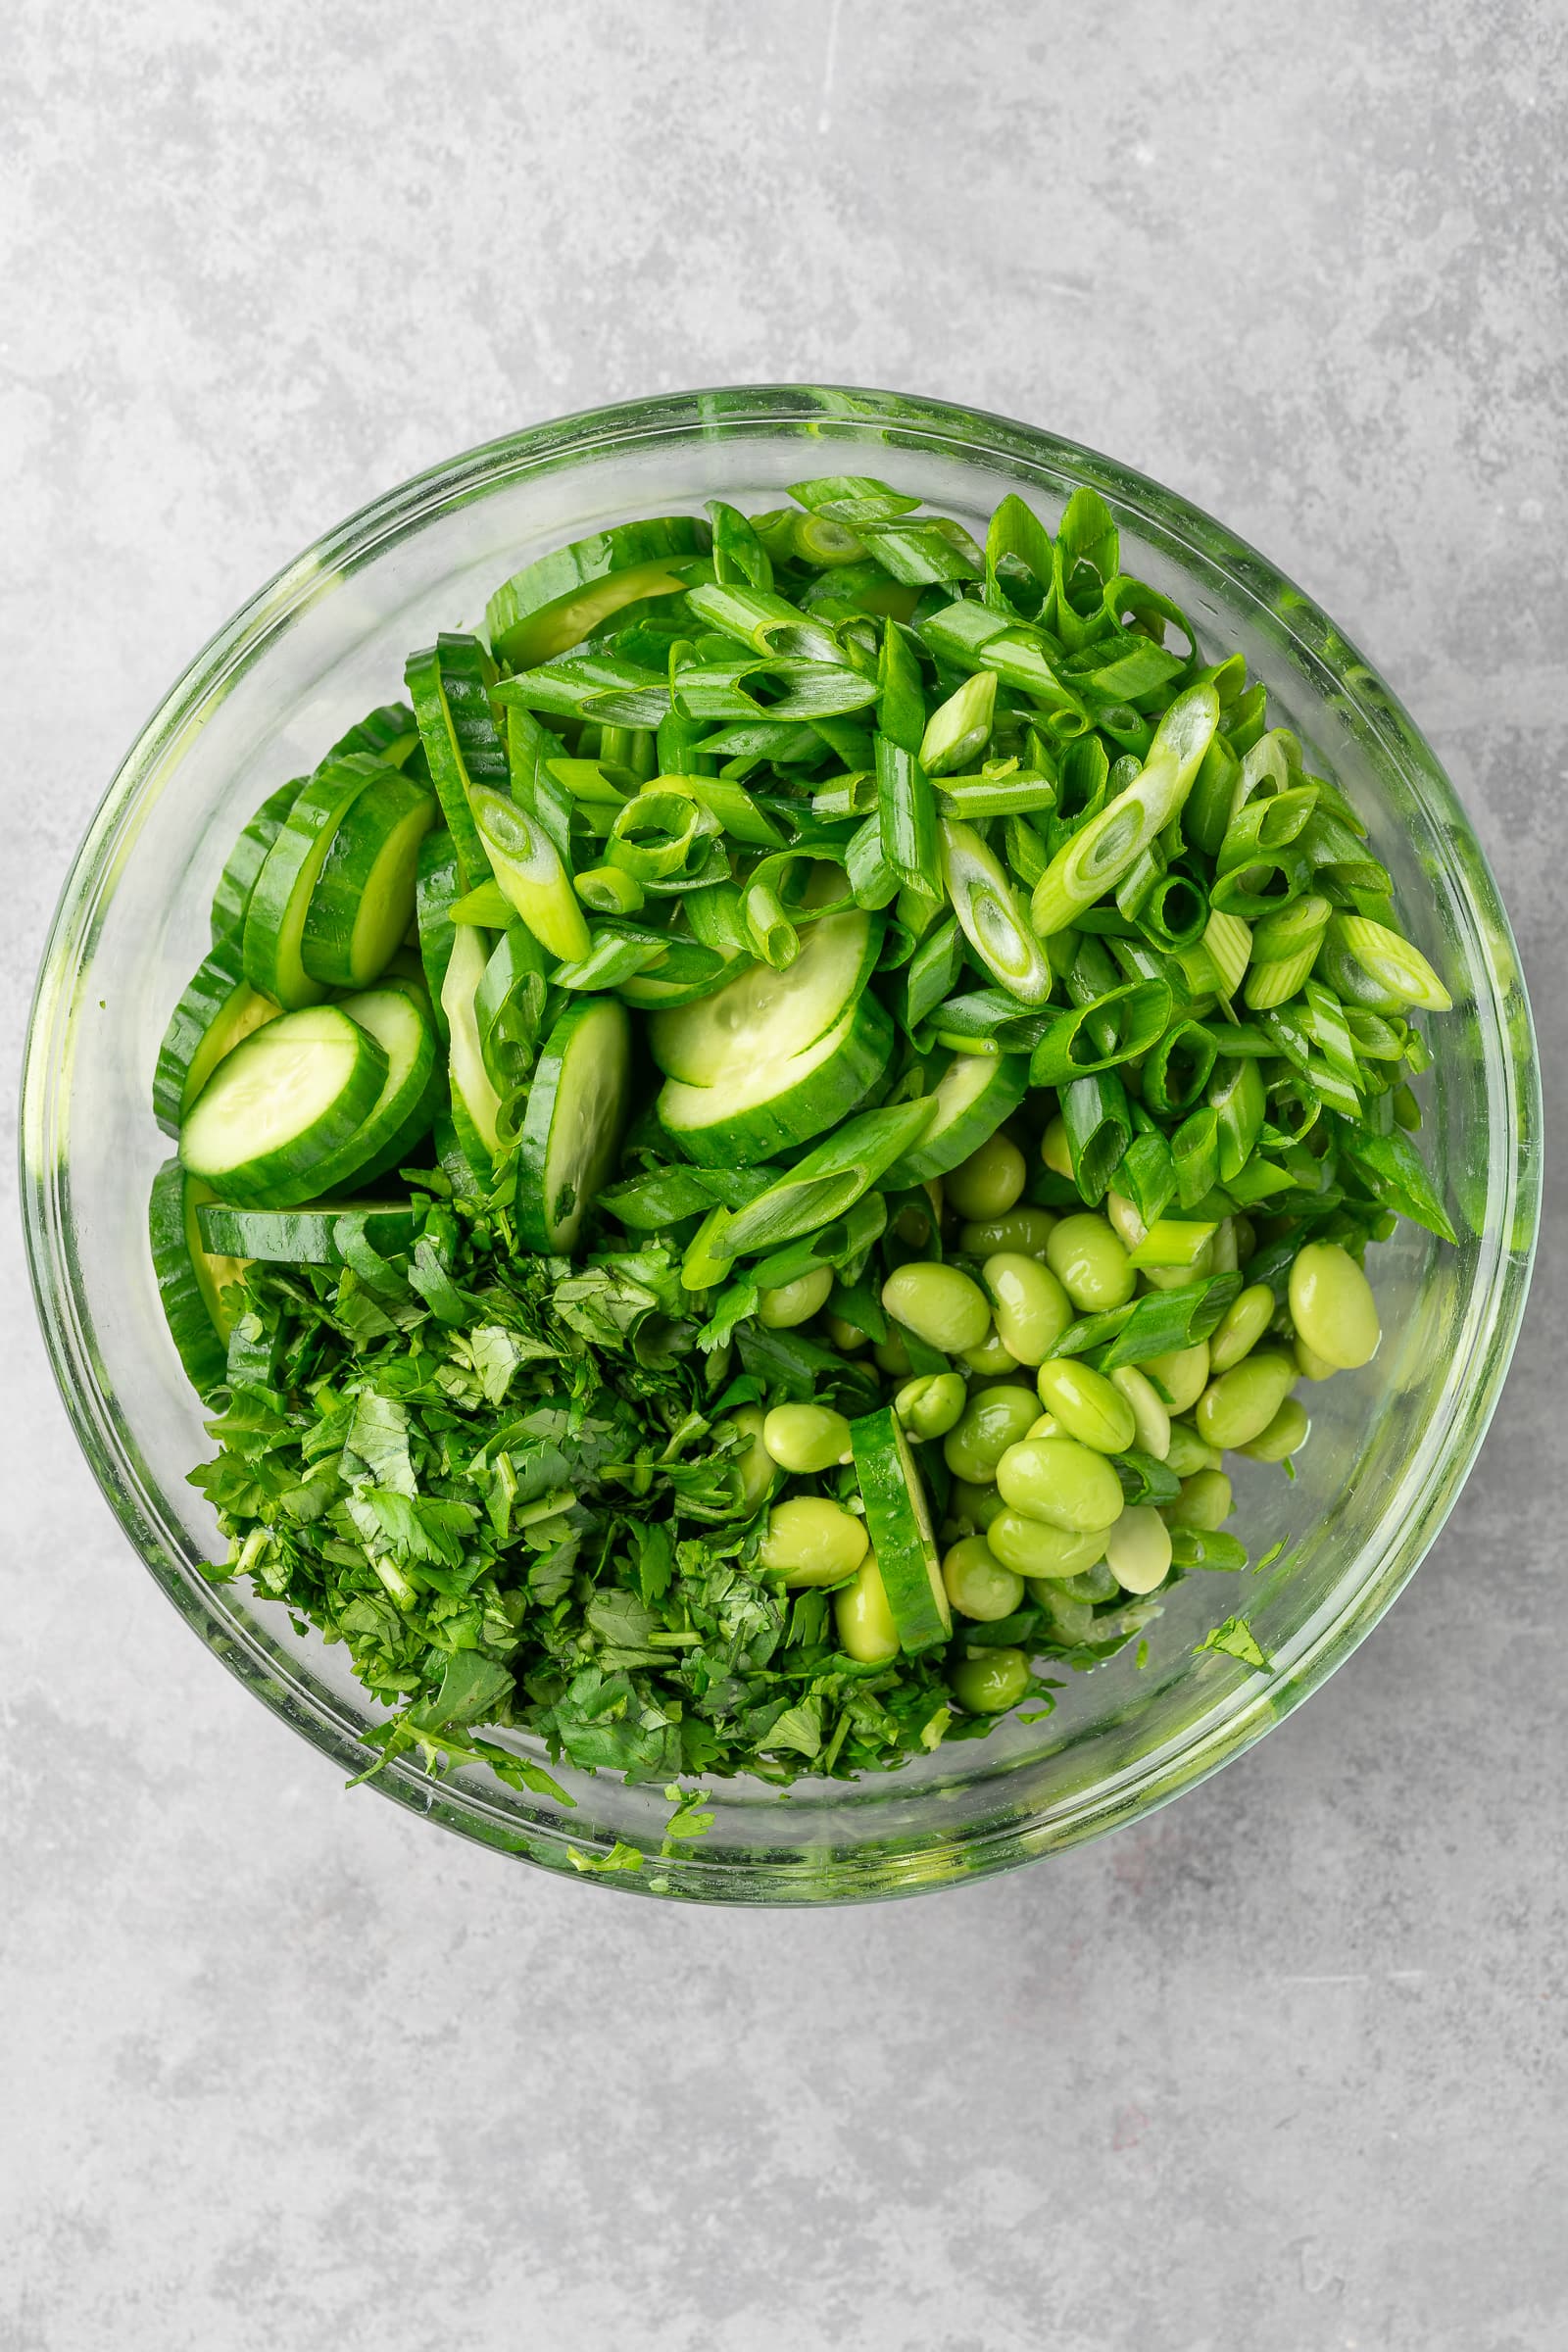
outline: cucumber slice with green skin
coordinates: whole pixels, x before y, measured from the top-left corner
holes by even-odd
[[[476,1001],[489,962],[491,935],[472,926],[455,926],[454,941],[442,985],[442,1005],[448,1033],[448,1069],[452,1117],[460,1147],[482,1176],[500,1148],[501,1097],[486,1067],[479,1034]]]
[[[197,1206],[196,1225],[204,1250],[236,1258],[287,1263],[342,1264],[342,1230],[347,1225],[361,1232],[380,1254],[388,1255],[411,1249],[423,1223],[424,1209],[407,1201],[322,1201],[288,1210],[247,1209],[217,1201]]]
[[[161,1043],[153,1078],[152,1101],[157,1123],[169,1133],[177,1136],[180,1124],[220,1061],[257,1028],[277,1017],[281,1007],[252,987],[243,975],[240,942],[229,934],[206,957],[179,1000]]]
[[[221,1062],[198,1099],[180,1133],[180,1159],[192,1174],[207,1179],[224,1198],[242,1204],[284,1207],[308,1201],[336,1177],[325,1177],[365,1125],[382,1093],[388,1070],[387,1054],[377,1040],[338,1006],[318,1005],[286,1014],[253,1034]]]
[[[307,780],[265,858],[249,898],[243,933],[243,971],[253,987],[290,1011],[318,1003],[326,986],[305,970],[300,951],[311,900],[337,830],[361,795],[389,772],[380,760],[364,754],[325,763]]]
[[[223,1305],[222,1291],[243,1276],[244,1256],[205,1250],[198,1227],[199,1205],[214,1199],[211,1186],[189,1174],[176,1157],[169,1159],[155,1175],[149,1202],[149,1244],[159,1295],[176,1350],[190,1383],[204,1396],[226,1381],[226,1345],[231,1320]]]
[[[670,567],[675,561],[701,556],[710,543],[709,528],[694,516],[678,515],[650,519],[609,529],[545,556],[514,575],[491,596],[486,609],[486,629],[495,657],[516,669],[535,665],[568,650],[627,604],[683,589],[688,582]]]
[[[269,797],[242,831],[229,856],[214,897],[211,914],[211,928],[214,944],[242,932],[252,890],[262,865],[307,780],[303,776],[289,780]]]
[[[525,1248],[554,1255],[570,1252],[584,1220],[613,1167],[628,1109],[632,1029],[626,1009],[612,998],[596,997],[571,1003],[550,1034],[534,1072],[518,1145],[515,1202],[516,1229]]]
[[[797,959],[783,971],[753,962],[688,1007],[656,1016],[649,1025],[649,1044],[655,1060],[667,1077],[701,1088],[723,1084],[734,1070],[761,1058],[774,1063],[808,1051],[835,1027],[872,975],[881,947],[884,924],[868,913],[856,909],[822,917],[806,928]]]
[[[683,980],[666,976],[661,968],[632,975],[621,983],[616,993],[631,1007],[652,1012],[669,1010],[700,1002],[727,984],[726,976],[709,971],[699,977]]]
[[[416,880],[419,845],[438,815],[439,805],[433,789],[390,767],[359,795],[336,829],[310,899],[300,944],[301,962],[311,979],[332,988],[365,989],[378,978],[403,941],[415,911]]]
[[[465,895],[450,835],[444,827],[433,830],[420,843],[416,863],[416,912],[420,961],[434,1012],[439,1035],[444,1043],[448,1033],[441,996],[458,927],[453,923],[451,909]]]
[[[865,1522],[902,1646],[907,1652],[921,1651],[947,1640],[952,1631],[952,1616],[920,1473],[891,1406],[851,1423],[852,1455],[865,1509]]]
[[[862,1102],[888,1064],[894,1042],[893,1018],[868,991],[847,1008],[837,1026],[803,1053],[776,1061],[760,1057],[747,1064],[737,1062],[723,1082],[702,1088],[668,1078],[657,1099],[657,1116],[673,1142],[696,1163],[711,1166],[754,1165],[826,1131]]]
[[[363,753],[381,759],[387,764],[402,769],[419,746],[420,739],[415,714],[407,704],[399,703],[377,708],[348,730],[327,755],[332,759]]]
[[[502,1097],[521,1084],[531,1066],[543,1021],[546,998],[545,959],[539,944],[521,923],[507,928],[488,958],[475,997],[475,1013],[481,1057],[493,1086]]]
[[[476,636],[442,632],[434,646],[410,656],[405,673],[430,773],[453,843],[465,890],[488,878],[489,869],[479,842],[468,798],[472,785],[506,789],[510,773],[505,746],[491,714],[489,689],[495,678],[494,664]]]
[[[399,1166],[427,1132],[444,1097],[443,1073],[432,1010],[422,985],[398,979],[342,999],[338,1008],[370,1034],[386,1056],[387,1067],[379,1098],[353,1136],[319,1171],[315,1193],[320,1195],[366,1184],[391,1166]]]
[[[886,1172],[885,1182],[890,1189],[906,1189],[956,1168],[995,1133],[1020,1105],[1028,1089],[1028,1057],[1024,1055],[990,1056],[956,1054],[934,1090],[936,1109],[932,1123],[915,1146]]]
[[[545,950],[558,960],[573,963],[589,955],[591,944],[589,925],[567,871],[553,842],[538,820],[501,792],[479,787],[470,798],[477,837],[496,882],[516,913]]]

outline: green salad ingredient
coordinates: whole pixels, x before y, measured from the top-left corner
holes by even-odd
[[[148,1227],[161,1298],[218,1452],[193,1472],[229,1543],[218,1565],[349,1651],[361,1684],[389,1710],[371,1744],[554,1791],[549,1762],[659,1782],[744,1772],[774,1781],[880,1770],[992,1727],[1140,1638],[1182,1577],[1245,1568],[1225,1455],[1289,1468],[1310,1432],[1303,1386],[1368,1365],[1381,1337],[1365,1253],[1402,1216],[1453,1238],[1413,1135],[1442,980],[1401,931],[1390,880],[1350,801],[1268,711],[1239,657],[1208,659],[1179,608],[1121,569],[1116,521],[1093,490],[1075,492],[1053,534],[1017,496],[1002,500],[984,540],[875,478],[828,475],[753,516],[726,504],[609,529],[530,564],[495,592],[482,633],[445,633],[407,662],[408,699],[370,713],[243,825],[215,894],[210,949],[173,1009],[154,1077],[154,1114],[179,1145],[155,1181]],[[1200,1646],[1267,1670],[1245,1616],[1231,1614]],[[710,1821],[683,1797],[671,1838]]]

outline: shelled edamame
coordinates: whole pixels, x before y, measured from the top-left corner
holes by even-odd
[[[772,1780],[886,1769],[1051,1692],[1060,1668],[1093,1668],[1148,1629],[1180,1580],[1248,1563],[1230,1522],[1309,1445],[1312,1394],[1373,1365],[1381,1324],[1364,1258],[1399,1216],[1453,1238],[1413,1136],[1443,981],[1399,929],[1392,883],[1348,796],[1168,599],[1122,573],[1115,517],[1084,488],[1050,529],[1018,497],[1004,498],[983,539],[871,477],[821,476],[755,516],[728,505],[609,529],[526,566],[492,597],[484,626],[409,657],[407,692],[343,735],[309,778],[277,787],[238,839],[214,904],[212,944],[170,1023],[153,1094],[178,1148],[153,1194],[151,1246],[172,1330],[222,1451],[203,1472],[240,1574],[337,1640],[398,1717],[390,1739],[455,1753],[487,1721],[537,1736],[553,1758],[654,1777],[746,1771]]]

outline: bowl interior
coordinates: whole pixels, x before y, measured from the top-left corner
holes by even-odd
[[[200,1575],[222,1545],[185,1471],[211,1447],[162,1323],[144,1239],[146,1190],[168,1148],[147,1109],[153,1058],[172,1004],[205,948],[209,900],[235,832],[254,806],[370,706],[401,694],[404,657],[438,630],[478,624],[491,587],[532,556],[608,523],[725,497],[745,507],[777,504],[788,482],[826,470],[877,473],[978,527],[1007,487],[1034,499],[1050,521],[1077,482],[1093,481],[1123,528],[1123,565],[1179,601],[1209,654],[1241,650],[1286,721],[1366,815],[1412,935],[1455,997],[1423,1096],[1425,1149],[1446,1188],[1461,1243],[1449,1250],[1406,1224],[1374,1260],[1386,1340],[1375,1365],[1308,1392],[1315,1431],[1295,1478],[1244,1464],[1234,1524],[1269,1565],[1237,1578],[1195,1574],[1170,1594],[1140,1668],[1131,1652],[1060,1689],[1055,1714],[857,1784],[718,1784],[714,1831],[689,1853],[662,1858],[662,1793],[554,1768],[577,1801],[572,1813],[461,1770],[436,1783],[405,1764],[379,1776],[382,1791],[507,1850],[563,1869],[620,1840],[646,1857],[606,1884],[727,1900],[820,1901],[901,1892],[1009,1865],[1148,1810],[1248,1744],[1328,1674],[1389,1604],[1442,1523],[1484,1432],[1517,1328],[1534,1236],[1536,1098],[1529,1016],[1505,921],[1483,858],[1434,759],[1385,687],[1308,601],[1204,515],[1093,454],[1003,420],[885,396],[790,388],[691,396],[573,418],[493,445],[390,495],[298,561],[213,642],[148,727],[113,787],[68,885],[40,985],[30,1049],[24,1138],[27,1218],[42,1315],[65,1393],[95,1470],[144,1559],[206,1642],[290,1723],[356,1771],[368,1761],[359,1738],[379,1713],[352,1681],[343,1652],[295,1634],[285,1613]],[[1242,1610],[1274,1662],[1269,1675],[1195,1647],[1208,1628]]]

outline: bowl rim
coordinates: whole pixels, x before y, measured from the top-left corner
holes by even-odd
[[[1211,1709],[1121,1776],[1058,1804],[1046,1827],[1012,1816],[958,1833],[959,1864],[934,1873],[924,1852],[861,1844],[831,1855],[684,1852],[648,1873],[584,1874],[627,1892],[758,1904],[842,1903],[913,1893],[992,1875],[1150,1813],[1244,1752],[1321,1685],[1366,1637],[1418,1566],[1453,1507],[1496,1406],[1523,1315],[1540,1217],[1540,1082],[1534,1031],[1514,939],[1489,863],[1446,775],[1397,697],[1307,595],[1206,511],[1132,467],[1073,441],[994,413],[919,396],[852,386],[766,382],[668,393],[579,410],[493,439],[424,469],[362,506],[283,565],[212,635],[163,697],[119,764],[67,873],[48,932],[26,1029],[20,1146],[24,1228],[33,1296],[57,1386],[94,1475],[145,1566],[208,1646],[295,1732],[357,1773],[375,1761],[354,1722],[323,1693],[279,1678],[278,1654],[224,1614],[174,1544],[108,1415],[72,1274],[56,1125],[76,1013],[75,989],[131,817],[204,706],[264,655],[269,642],[356,564],[444,510],[488,496],[521,475],[576,467],[636,441],[804,432],[986,458],[1040,483],[1057,475],[1091,483],[1154,535],[1197,547],[1290,638],[1298,659],[1348,702],[1379,749],[1467,848],[1447,879],[1471,917],[1491,994],[1482,1013],[1512,1108],[1504,1202],[1511,1242],[1496,1252],[1478,1340],[1485,1374],[1453,1410],[1418,1499],[1371,1573],[1278,1675],[1241,1670]],[[608,1857],[611,1840],[546,1818],[526,1828],[477,1791],[397,1762],[371,1782],[382,1794],[473,1839],[567,1874]],[[1502,959],[1517,995],[1509,1022],[1502,1014]]]

